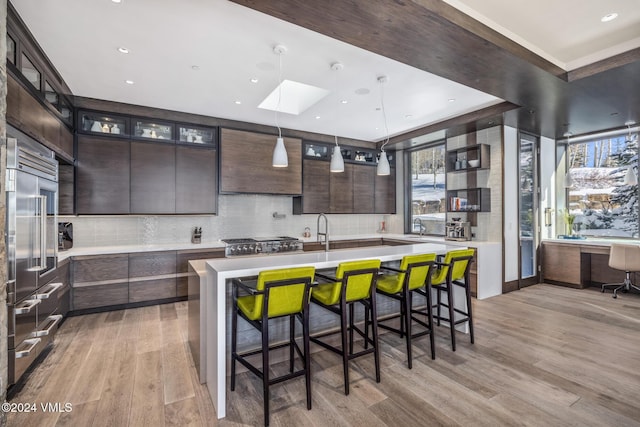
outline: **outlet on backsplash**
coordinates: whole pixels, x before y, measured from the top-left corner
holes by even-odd
[[[192,232],[191,242],[194,243],[201,243],[202,233],[202,227],[195,226],[197,227],[193,227]]]

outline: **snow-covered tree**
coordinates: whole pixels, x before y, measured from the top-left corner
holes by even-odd
[[[639,209],[638,196],[638,185],[625,185],[623,184],[615,188],[612,193],[611,198],[612,205],[615,206],[613,214],[617,216],[621,219],[622,229],[634,236],[638,236]],[[637,174],[638,154],[638,140],[637,135],[630,136],[625,139],[625,146],[623,150],[611,156],[619,168],[612,172],[618,174],[625,174],[628,168],[632,166],[634,173]]]

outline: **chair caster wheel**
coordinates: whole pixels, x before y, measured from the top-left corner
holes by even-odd
[[[612,298],[616,299],[617,297],[618,296],[614,294],[613,296],[612,294]]]
[[[605,290],[603,289],[601,289],[601,293],[604,293]]]

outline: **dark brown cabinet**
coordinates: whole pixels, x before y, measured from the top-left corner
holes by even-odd
[[[331,213],[357,213],[361,214],[386,213],[395,213],[395,168],[392,167],[390,176],[376,176],[375,150],[362,149],[355,147],[343,147],[342,151],[345,162],[345,172],[330,173],[330,153],[333,147],[327,144],[311,142],[304,142],[303,177],[303,191],[302,196],[293,198],[293,214]]]
[[[129,303],[147,301],[161,300],[176,297],[176,251],[167,251],[165,252],[133,253],[129,255]]]
[[[336,173],[329,173],[330,191],[330,213],[353,213],[353,173],[354,165],[345,163],[344,168],[344,172]],[[326,164],[327,168],[330,165]]]
[[[175,213],[176,199],[176,146],[172,143],[159,143],[131,142],[131,213],[138,214],[168,214]]]
[[[251,132],[226,129],[222,129],[220,144],[220,191],[226,193],[252,193],[298,195],[302,194],[302,143],[300,139],[294,138],[283,138],[288,156],[288,168],[276,168],[272,166],[272,156],[276,141],[276,136]]]
[[[200,214],[207,213],[212,214],[217,212],[217,150],[206,148],[183,146],[178,145],[176,149],[176,164],[175,197],[176,213],[183,214]]]
[[[79,135],[77,147],[76,203],[77,214],[130,214],[130,140],[92,136]]]
[[[353,183],[352,187],[353,195],[353,213],[370,213],[374,212],[375,190],[374,185],[376,174],[376,168],[368,165],[353,165],[352,178]]]
[[[128,300],[128,281],[129,269],[128,254],[116,255],[84,256],[73,258],[73,310],[79,310],[113,305],[126,304]]]
[[[298,198],[297,202],[302,204],[302,211],[306,213],[322,213],[329,212],[330,200],[329,163],[324,161],[310,160],[303,160],[303,196]]]
[[[395,169],[391,167],[391,174],[387,176],[381,176],[375,175],[375,214],[389,214],[396,213],[396,191],[395,187],[396,183],[396,178]]]
[[[67,126],[37,99],[19,82],[12,75],[8,74],[7,79],[6,118],[7,122],[45,145],[56,152],[60,157],[68,161],[73,160],[73,135]]]

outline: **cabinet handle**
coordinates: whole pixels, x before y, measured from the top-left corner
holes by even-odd
[[[23,358],[29,356],[32,350],[41,342],[41,338],[34,338],[32,339],[27,339],[22,343],[29,344],[29,346],[27,349],[18,351],[15,352],[15,357],[16,359]]]
[[[51,331],[59,322],[63,317],[62,315],[58,314],[56,315],[52,315],[47,318],[47,319],[50,323],[48,327],[45,329],[36,331],[35,333],[35,337],[48,336]]]
[[[45,299],[47,299],[54,293],[63,286],[63,283],[59,282],[55,282],[57,283],[51,283],[49,286],[52,288],[48,291],[43,293],[35,294],[35,298],[40,300]]]
[[[31,309],[41,303],[41,299],[34,299],[30,300],[27,300],[23,302],[14,309],[14,313],[17,315],[30,313]]]

